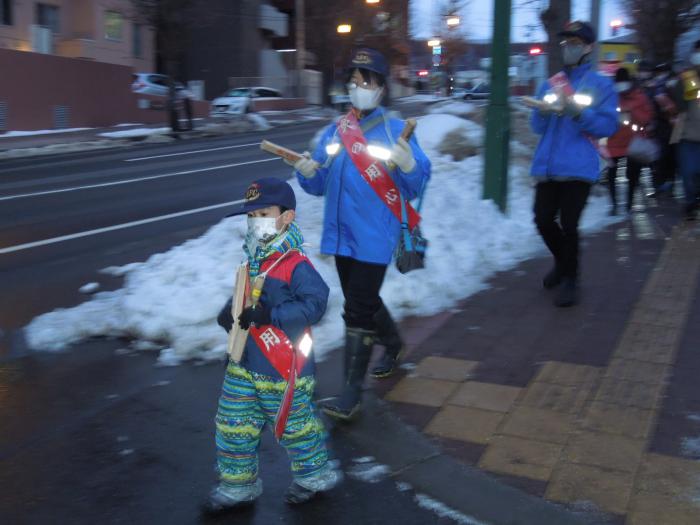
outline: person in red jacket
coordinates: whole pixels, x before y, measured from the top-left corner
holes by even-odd
[[[614,135],[608,138],[607,147],[611,158],[607,176],[612,203],[611,215],[615,215],[617,211],[616,178],[619,161],[627,156],[626,175],[628,182],[628,187],[626,209],[630,213],[633,202],[634,193],[639,184],[640,175],[643,165],[638,161],[628,156],[628,149],[635,135],[647,137],[647,127],[652,121],[654,114],[652,103],[642,89],[635,84],[626,68],[619,68],[616,73],[614,86],[619,95],[619,109],[620,127]]]

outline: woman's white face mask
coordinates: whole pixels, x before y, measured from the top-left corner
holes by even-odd
[[[614,88],[617,93],[621,93],[629,91],[632,87],[632,83],[630,82],[619,82],[614,84]]]
[[[359,110],[371,110],[376,108],[380,103],[383,92],[383,88],[369,89],[357,86],[354,82],[350,82],[347,86],[350,100],[354,107]]]
[[[695,52],[691,54],[690,59],[691,64],[695,66],[700,66],[700,52]]]

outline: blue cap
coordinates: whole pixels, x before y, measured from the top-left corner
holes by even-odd
[[[379,52],[370,48],[361,48],[353,52],[352,58],[348,67],[348,70],[361,69],[372,71],[384,77],[388,77],[389,71],[387,62],[384,56]]]
[[[255,181],[247,188],[245,195],[245,202],[235,211],[225,217],[237,216],[272,206],[278,206],[288,209],[294,210],[296,207],[296,200],[294,192],[292,188],[287,182],[274,178],[263,178]]]
[[[577,37],[579,38],[588,44],[593,44],[596,40],[596,33],[592,26],[588,22],[578,21],[574,21],[566,24],[561,32],[557,33],[559,37]]]

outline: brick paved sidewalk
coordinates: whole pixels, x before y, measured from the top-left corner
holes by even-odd
[[[416,363],[416,368],[375,384],[376,393],[388,401],[399,416],[436,441],[449,454],[527,492],[580,509],[598,509],[610,515],[612,522],[635,524],[700,524],[700,382],[696,379],[700,366],[700,299],[696,299],[700,269],[700,228],[693,224],[677,224],[677,207],[668,204],[632,214],[631,218],[585,240],[583,260],[583,303],[569,310],[552,307],[552,293],[541,289],[541,278],[551,265],[548,258],[529,261],[492,279],[492,288],[465,301],[457,312],[403,323],[409,347],[404,363]]]

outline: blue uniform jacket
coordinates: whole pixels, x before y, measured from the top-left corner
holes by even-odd
[[[297,172],[299,183],[306,192],[318,196],[325,195],[325,211],[321,250],[323,254],[346,256],[365,262],[385,265],[390,263],[399,238],[400,222],[362,177],[343,147],[334,122],[323,133],[312,156],[321,166],[313,178],[307,179]],[[404,125],[404,121],[387,117],[384,108],[379,107],[359,121],[368,143],[391,149],[400,135]],[[431,164],[413,136],[409,142],[417,164],[411,173],[405,173],[397,168],[390,173],[405,198],[414,199],[419,193],[430,177]],[[336,155],[328,157],[326,146],[332,143],[340,143],[340,150]],[[369,130],[364,128],[369,124],[373,124]]]
[[[585,108],[577,118],[544,113],[534,108],[531,117],[531,126],[536,133],[542,135],[534,156],[531,171],[531,175],[537,178],[558,179],[576,179],[594,182],[598,180],[600,171],[598,153],[594,142],[601,138],[613,135],[618,130],[618,98],[611,81],[595,72],[590,64],[584,64],[567,71],[570,83],[577,94],[588,95],[593,99],[591,105]],[[541,100],[551,89],[549,82],[545,82],[538,91],[537,98]]]
[[[305,330],[320,321],[326,310],[329,293],[329,288],[305,256],[298,252],[291,252],[267,275],[260,299],[260,304],[270,310],[272,325],[284,331],[290,340],[296,344],[302,336]],[[282,381],[282,377],[267,359],[263,349],[259,348],[254,339],[249,335],[240,364],[248,370]],[[314,374],[315,366],[312,352],[302,372],[301,377]],[[265,271],[281,254],[274,254],[262,263],[261,272]]]

